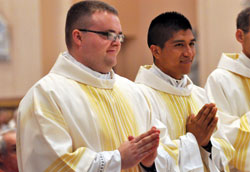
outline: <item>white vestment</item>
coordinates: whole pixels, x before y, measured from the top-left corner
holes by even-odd
[[[166,125],[169,133],[161,140],[164,147],[175,161],[175,166],[179,167],[180,171],[203,171],[209,170],[213,172],[221,170],[229,171],[228,163],[232,157],[234,150],[230,144],[221,136],[218,130],[213,134],[213,138],[211,138],[212,148],[211,154],[201,147],[199,147],[194,135],[186,132],[186,122],[189,115],[194,114],[196,115],[205,103],[208,103],[204,89],[193,85],[192,81],[185,74],[184,78],[186,78],[185,82],[180,83],[181,87],[174,86],[174,82],[171,83],[169,79],[165,79],[163,75],[169,76],[164,73],[160,75],[152,71],[151,66],[144,66],[146,67],[141,67],[136,78],[136,82],[141,88],[152,105],[152,111],[156,118],[158,119]],[[212,155],[212,161],[209,156]]]
[[[99,172],[117,172],[121,171],[121,160],[118,148],[123,142],[127,141],[129,135],[136,136],[150,129],[152,124],[152,120],[150,107],[144,96],[134,83],[111,72],[112,79],[99,79],[86,70],[84,70],[61,54],[49,74],[36,83],[28,92],[21,102],[18,111],[17,149],[18,163],[20,172],[60,172],[71,171],[84,172],[88,171]],[[161,170],[164,166],[164,171],[170,170],[168,163],[167,152],[160,146],[158,152],[159,156],[156,160],[156,168]],[[135,167],[124,171],[135,172],[141,171],[140,166]]]
[[[206,85],[207,94],[210,100],[216,103],[217,107],[224,113],[220,115],[223,123],[224,132],[228,138],[228,139],[234,147],[236,152],[231,164],[233,167],[238,169],[238,171],[250,171],[250,59],[242,53],[233,53],[229,54],[223,53],[220,61],[216,70],[213,71],[208,78]],[[233,171],[237,171],[236,169]]]

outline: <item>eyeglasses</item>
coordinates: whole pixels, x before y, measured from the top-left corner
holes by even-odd
[[[80,31],[86,32],[90,32],[102,35],[107,37],[107,39],[112,41],[116,41],[117,37],[120,42],[124,42],[124,40],[125,36],[122,34],[117,34],[113,32],[109,32],[97,31],[85,29],[77,29]]]

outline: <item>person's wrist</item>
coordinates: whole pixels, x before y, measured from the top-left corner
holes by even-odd
[[[149,167],[148,167],[144,165],[142,165],[144,164],[140,162],[140,166],[147,172],[156,172],[156,170],[155,163],[154,163]]]
[[[212,145],[210,140],[206,146],[202,146],[206,151],[211,153]]]

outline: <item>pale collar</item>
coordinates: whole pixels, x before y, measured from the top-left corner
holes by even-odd
[[[250,68],[248,67],[249,65],[249,59],[242,53],[222,53],[222,56],[219,62],[218,67],[219,68],[223,68],[221,69],[227,70],[234,73],[241,75],[245,77],[250,78]]]
[[[154,63],[151,68],[149,70],[159,77],[167,82],[171,85],[178,88],[184,88],[187,84],[187,76],[185,75],[181,78],[183,79],[177,80],[175,79],[161,71]]]
[[[249,58],[242,52],[241,52],[238,60],[245,66],[250,69],[250,58]]]
[[[63,76],[66,78],[91,86],[104,89],[112,89],[116,81],[117,75],[113,72],[115,71],[111,70],[111,74],[112,78],[110,79],[101,79],[97,77],[81,67],[77,65],[67,58],[62,54],[60,54],[56,62],[50,71],[51,74],[55,74]]]
[[[187,80],[185,86],[183,87],[177,88],[179,87],[174,86],[168,81],[167,81],[161,76],[150,70],[153,67],[150,65],[144,65],[146,66],[141,66],[135,80],[135,82],[139,84],[143,84],[154,89],[170,94],[182,96],[189,96],[191,93],[194,86],[192,82],[186,74],[186,77],[185,77]],[[184,79],[185,81],[184,77],[182,80]]]
[[[70,54],[69,53],[68,51],[64,52],[61,54],[73,63],[78,66],[82,69],[100,79],[112,79],[112,77],[111,72],[107,73],[108,74],[103,74],[93,70],[90,68],[79,62]]]

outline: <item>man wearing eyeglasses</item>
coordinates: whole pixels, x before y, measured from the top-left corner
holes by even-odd
[[[164,171],[168,170],[167,161],[167,156],[163,149],[158,149],[160,132],[156,127],[152,127],[152,119],[149,106],[143,95],[136,86],[135,84],[128,80],[115,74],[112,69],[116,64],[117,56],[124,38],[117,12],[114,8],[102,2],[96,1],[82,1],[72,6],[67,15],[66,24],[66,42],[68,51],[60,54],[55,64],[49,74],[36,83],[22,100],[19,107],[17,142],[18,165],[21,172],[60,171],[87,171],[100,172],[104,171],[115,172],[123,170],[128,171],[155,171],[159,169],[158,164],[164,162],[163,167]],[[155,159],[157,155],[157,150],[159,158]]]

